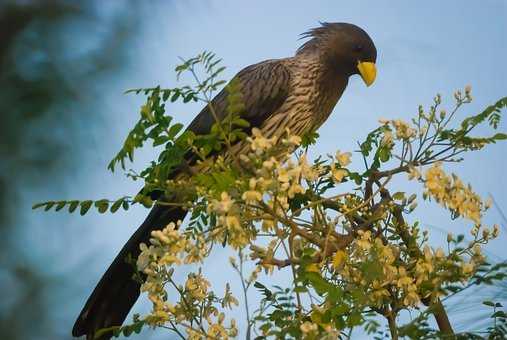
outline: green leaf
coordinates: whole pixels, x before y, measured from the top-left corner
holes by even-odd
[[[405,197],[405,192],[396,192],[396,193],[392,195],[392,197],[394,200],[398,200],[399,201],[404,199]]]
[[[504,97],[496,102],[495,104],[489,106],[482,112],[474,116],[469,117],[463,120],[461,124],[461,130],[467,130],[469,126],[473,127],[482,122],[492,114],[496,112],[501,112],[499,111],[507,106],[507,97]]]
[[[322,295],[330,291],[334,286],[327,282],[319,273],[313,272],[308,272],[304,275],[310,282],[312,286],[319,295]]]
[[[115,213],[122,205],[123,201],[123,198],[121,198],[119,199],[112,204],[110,210],[111,213]]]
[[[153,201],[150,197],[142,194],[138,194],[133,201],[141,203],[144,207],[149,208],[151,208],[154,202]]]
[[[183,127],[183,124],[179,123],[175,123],[177,124],[172,125],[169,129],[167,134],[169,139],[174,139],[175,136],[180,132]]]
[[[328,296],[328,300],[332,303],[334,304],[342,300],[343,296],[343,290],[338,286],[332,286],[332,287],[329,291]]]
[[[494,307],[495,305],[495,303],[491,301],[487,300],[488,301],[483,301],[483,304],[487,306]]]
[[[349,326],[356,326],[362,323],[362,317],[360,312],[355,311],[351,313],[347,319],[347,322]]]
[[[181,93],[179,92],[181,91],[176,90],[178,91],[175,91],[173,95],[172,95],[170,100],[171,102],[175,102],[179,97]]]
[[[59,211],[65,206],[67,202],[65,201],[59,201],[56,206],[55,211]]]
[[[267,288],[266,286],[261,283],[257,281],[254,283],[254,287],[258,289],[265,297],[268,300],[272,300],[270,299],[274,296],[273,295],[272,291]]]
[[[128,325],[123,327],[123,335],[127,337],[131,335],[133,331],[132,327],[131,327]]]
[[[51,201],[49,202],[47,202],[45,207],[44,210],[47,211],[51,209],[55,204],[57,202]]]
[[[144,325],[144,321],[140,321],[136,322],[133,326],[133,331],[137,334],[139,334],[141,331]]]
[[[359,173],[355,172],[350,172],[350,170],[348,175],[351,180],[353,180],[356,184],[357,185],[361,185],[363,180],[362,177]]]
[[[503,311],[498,311],[494,312],[491,316],[493,318],[501,317],[502,318],[507,318],[507,314]]]
[[[391,155],[391,151],[390,149],[385,147],[380,147],[382,148],[379,148],[378,154],[380,161],[385,163],[386,162],[390,159]]]
[[[42,207],[46,205],[47,203],[48,202],[43,202],[41,203],[37,203],[32,206],[33,211],[34,210]]]
[[[303,147],[307,147],[316,143],[316,141],[319,136],[318,132],[310,131],[302,135],[301,138],[302,138],[301,145]]]
[[[82,202],[81,201],[80,208],[80,213],[81,215],[85,215],[88,211],[92,205],[93,203],[93,201],[91,200],[87,200]]]
[[[227,68],[224,66],[220,67],[214,72],[214,73],[210,75],[210,78],[215,78],[222,72]]]
[[[80,202],[77,200],[73,200],[75,201],[71,201],[68,208],[69,213],[73,213],[79,205]]]
[[[108,200],[104,199],[97,201],[94,204],[97,209],[101,214],[106,212],[107,211],[109,207],[109,203]]]
[[[238,118],[234,120],[234,125],[239,126],[237,127],[242,127],[246,128],[250,126],[250,123],[247,121],[243,119],[239,118]]]
[[[502,133],[499,133],[495,134],[492,138],[492,139],[497,140],[506,140],[507,138],[507,134]]]

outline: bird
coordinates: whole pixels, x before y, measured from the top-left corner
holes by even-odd
[[[306,40],[291,57],[267,60],[248,66],[237,73],[232,79],[240,84],[241,94],[244,106],[241,117],[250,123],[249,129],[258,128],[264,136],[269,137],[282,135],[288,129],[293,134],[301,136],[306,133],[316,131],[328,118],[347,86],[350,76],[359,75],[368,87],[376,80],[377,50],[373,41],[364,29],[350,23],[321,22],[318,27],[313,28],[300,35]],[[162,229],[170,223],[185,219],[187,211],[180,207],[155,204],[144,221],[125,244],[102,277],[91,294],[74,324],[72,335],[76,337],[86,335],[86,339],[109,339],[114,334],[110,331],[103,333],[96,337],[98,330],[122,325],[127,316],[140,294],[140,282],[133,279],[135,268],[125,260],[129,256],[135,260],[140,253],[140,244],[149,242],[151,231]],[[206,105],[186,128],[197,135],[209,133],[217,117],[222,120],[227,114],[227,91],[225,87],[211,101],[210,105]],[[177,176],[176,171],[169,178]],[[153,197],[161,199],[160,194]]]

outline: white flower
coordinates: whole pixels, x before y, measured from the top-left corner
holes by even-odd
[[[254,203],[262,200],[262,194],[259,192],[255,190],[248,190],[250,191],[245,191],[242,196],[242,199],[248,203]]]
[[[338,162],[340,165],[340,166],[344,167],[350,164],[351,160],[350,161],[351,155],[351,153],[349,152],[340,153],[339,149],[336,153],[335,157]]]
[[[464,263],[462,267],[463,274],[467,275],[472,273],[474,269],[474,265],[471,263]]]
[[[222,192],[221,195],[221,200],[219,201],[215,200],[212,204],[213,207],[215,211],[221,214],[224,214],[230,211],[235,201],[231,199],[231,198],[227,192]]]
[[[332,176],[333,180],[337,183],[341,183],[344,177],[348,174],[347,170],[343,169],[337,169],[333,167],[332,172]]]
[[[310,333],[314,331],[317,331],[318,327],[317,325],[308,321],[306,321],[302,324],[301,324],[300,328],[303,333],[306,334]]]

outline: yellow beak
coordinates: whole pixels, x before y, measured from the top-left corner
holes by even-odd
[[[376,68],[375,63],[371,62],[363,62],[359,61],[357,67],[362,78],[366,85],[369,86],[375,81],[376,77]]]

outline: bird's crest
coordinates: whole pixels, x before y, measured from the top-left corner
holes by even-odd
[[[311,38],[298,48],[296,54],[300,54],[310,50],[313,50],[335,32],[341,30],[343,23],[339,23],[319,22],[321,26],[313,28],[301,34],[299,40],[304,39]]]
[[[316,49],[329,44],[333,44],[334,38],[338,35],[342,35],[345,31],[360,37],[365,36],[369,38],[365,31],[356,25],[348,23],[341,23],[319,22],[321,26],[313,28],[301,34],[299,39],[304,39],[311,38],[298,48],[296,54],[301,54],[307,52],[312,52]]]

